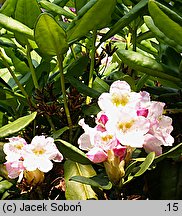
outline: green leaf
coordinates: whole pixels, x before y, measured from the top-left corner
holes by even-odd
[[[4,192],[10,188],[13,184],[7,180],[4,180],[0,182],[0,194],[4,193]]]
[[[2,6],[0,10],[0,14],[1,13],[5,15],[10,17],[11,16],[14,14],[14,9],[15,11],[16,4],[18,0],[5,0],[5,1]]]
[[[36,21],[38,17],[41,13],[41,11],[36,0],[18,0],[17,3],[15,11],[15,19],[19,21],[27,26],[32,29],[33,29]]]
[[[156,157],[154,161],[156,163],[157,163],[161,161],[166,158],[176,158],[181,156],[182,154],[182,143],[181,143],[176,146],[172,148],[168,151],[164,153],[159,156]]]
[[[20,22],[3,14],[0,14],[0,26],[6,29],[15,33],[19,33],[26,36],[27,38],[32,39],[34,40],[33,31],[33,30],[28,27]]]
[[[0,143],[0,163],[4,163],[5,161],[5,156],[6,156],[3,150],[3,147],[5,143],[1,142]]]
[[[108,179],[104,178],[102,177],[104,176],[98,177],[100,176],[96,176],[89,178],[88,178],[84,176],[74,176],[70,178],[70,180],[78,182],[85,184],[90,185],[94,187],[95,187],[105,190],[110,190],[112,188],[112,184]]]
[[[93,1],[94,2],[94,3],[90,9],[89,9],[79,20],[77,16],[74,21],[73,19],[73,24],[74,22],[75,26],[67,32],[68,37],[68,41],[71,42],[84,36],[91,30],[98,29],[100,29],[107,26],[106,25],[111,21],[111,15],[116,5],[116,0],[98,0],[97,2]],[[81,8],[81,11],[88,7],[86,6],[92,2],[92,1],[90,1],[85,5],[85,6]]]
[[[42,0],[39,2],[42,7],[47,10],[55,12],[56,14],[63,15],[68,18],[74,19],[75,17],[75,15],[73,13],[69,12],[63,8],[58,6],[58,5],[52,3],[44,0]]]
[[[102,37],[101,42],[103,42],[107,40],[108,39],[113,36],[120,31],[125,27],[131,22],[136,19],[140,14],[141,16],[141,13],[147,5],[148,4],[148,0],[142,0],[137,4],[126,14],[116,23],[114,25],[107,33],[107,34]]]
[[[173,40],[178,44],[181,46],[182,46],[182,40],[181,42],[182,34],[182,26],[178,23],[169,18],[158,6],[154,1],[150,0],[149,0],[148,5],[149,12],[154,22],[154,23],[158,29],[162,32],[169,38]]]
[[[3,138],[1,137],[6,137],[19,131],[23,129],[24,128],[34,120],[37,114],[36,112],[35,112],[31,114],[23,117],[21,117],[13,122],[10,123],[0,128],[0,137]]]
[[[0,37],[0,45],[3,46],[7,47],[11,47],[15,49],[16,47],[15,43],[13,41],[8,38],[4,37]]]
[[[153,162],[155,157],[155,152],[152,152],[148,154],[144,162],[139,166],[140,168],[138,172],[134,175],[134,177],[138,177],[142,175],[143,173],[147,171],[147,170]]]
[[[93,83],[93,87],[91,87],[100,93],[107,92],[108,92],[110,87],[106,82],[98,77],[96,77]]]
[[[79,92],[87,96],[89,96],[93,98],[98,98],[100,95],[100,93],[94,89],[90,88],[85,84],[81,82],[73,77],[69,76],[66,76],[66,78],[71,84],[71,85],[75,87],[78,91]]]
[[[54,139],[56,139],[64,133],[65,131],[69,130],[69,127],[66,126],[54,132],[53,133],[52,135]]]
[[[77,13],[86,3],[88,3],[89,0],[75,0],[75,5]]]
[[[84,55],[80,57],[75,60],[69,65],[67,69],[67,73],[64,75],[69,76],[71,76],[78,77],[82,75],[85,70],[86,72],[88,65],[89,61],[89,57],[85,55]]]
[[[96,173],[92,166],[90,165],[83,165],[69,160],[65,162],[64,167],[64,174],[66,185],[66,191],[65,195],[67,200],[80,200],[97,199],[95,192],[93,190],[90,185],[86,185],[81,183],[70,181],[69,181],[71,177],[76,176],[78,176],[91,177],[96,175]]]
[[[35,27],[35,39],[38,46],[43,54],[51,55],[51,56],[63,54],[68,50],[68,44],[66,40],[66,34],[64,30],[61,27],[54,19],[52,16],[46,13],[42,13],[44,14],[40,15]]]
[[[63,154],[64,157],[76,162],[83,164],[92,164],[92,163],[87,157],[84,152],[81,151],[81,150],[69,143],[60,139],[56,140],[55,141],[55,142],[59,151]]]
[[[135,52],[130,50],[125,50],[119,49],[116,51],[120,59],[121,57],[122,61],[130,67],[134,69],[144,73],[152,76],[157,77],[171,81],[175,83],[178,83],[182,81],[178,78],[180,74],[176,74],[176,71],[174,71],[167,67],[166,65],[158,63],[155,59],[148,57],[140,53]]]

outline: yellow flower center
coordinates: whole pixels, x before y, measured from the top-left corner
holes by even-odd
[[[102,140],[105,142],[109,142],[108,141],[113,138],[113,136],[111,135],[105,135],[107,136],[102,136]]]
[[[16,143],[14,147],[19,150],[21,150],[23,148],[24,144],[20,143],[17,143],[17,145]]]
[[[35,155],[41,155],[45,153],[47,151],[43,148],[36,148],[32,150]]]
[[[119,122],[118,124],[118,128],[124,132],[125,132],[130,129],[133,125],[135,121],[133,120],[132,120],[128,122]]]
[[[129,96],[127,94],[123,95],[113,94],[112,97],[112,103],[116,106],[118,107],[120,105],[125,106],[128,102],[129,100]]]

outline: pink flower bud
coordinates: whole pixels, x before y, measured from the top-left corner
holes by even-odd
[[[144,116],[146,118],[147,117],[149,112],[148,109],[144,108],[140,109],[138,109],[137,112],[137,116]]]
[[[107,154],[101,149],[96,147],[92,149],[87,153],[86,152],[87,157],[93,162],[96,163],[100,163],[105,161],[106,159],[107,161]]]
[[[114,155],[120,158],[120,161],[124,159],[126,152],[126,146],[123,146],[119,145],[115,148],[113,148]]]

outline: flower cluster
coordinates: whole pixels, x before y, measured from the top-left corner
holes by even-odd
[[[129,84],[124,81],[115,81],[110,88],[110,92],[101,94],[98,100],[98,104],[101,110],[96,117],[96,126],[92,128],[85,124],[84,119],[79,120],[79,124],[84,129],[84,133],[80,137],[78,141],[79,146],[82,150],[86,150],[88,158],[95,163],[103,162],[108,159],[108,151],[112,150],[116,156],[122,160],[125,156],[126,150],[129,146],[135,148],[144,148],[147,153],[154,151],[158,155],[162,154],[162,145],[166,146],[170,146],[173,144],[174,140],[170,134],[173,129],[172,124],[172,120],[170,117],[163,115],[164,103],[155,101],[151,101],[149,93],[145,91],[137,93],[131,91]]]
[[[3,149],[6,155],[6,159],[7,161],[5,162],[6,168],[8,172],[8,176],[13,179],[18,177],[19,176],[21,180],[25,172],[34,171],[47,172],[51,170],[53,166],[52,160],[56,162],[60,162],[64,159],[62,155],[58,150],[54,142],[53,138],[42,136],[35,136],[32,140],[30,144],[27,144],[27,143],[23,138],[19,137],[15,137],[9,138],[9,142],[4,144],[4,149]]]

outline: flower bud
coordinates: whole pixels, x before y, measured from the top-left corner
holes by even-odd
[[[104,167],[105,165],[106,172],[110,180],[114,185],[118,185],[120,182],[122,178],[125,174],[124,168],[125,162],[124,160],[120,160],[120,157],[116,156],[112,150],[109,150],[108,153],[108,157],[107,161],[104,162]]]
[[[24,171],[24,178],[28,186],[37,186],[41,184],[44,180],[44,173],[38,169],[37,169],[33,171]]]

